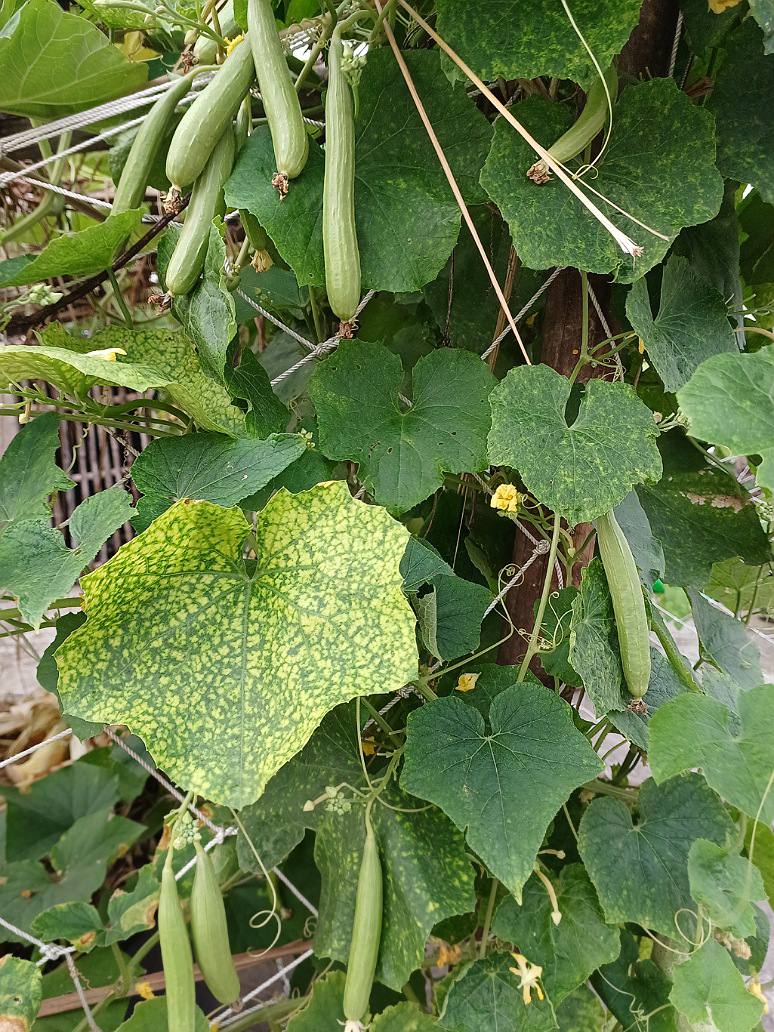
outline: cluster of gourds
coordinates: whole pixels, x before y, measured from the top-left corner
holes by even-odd
[[[190,940],[178,891],[173,864],[174,846],[170,845],[162,872],[158,916],[158,926],[164,973],[168,1029],[172,1032],[194,1032],[196,1013],[195,985],[191,939],[199,967],[206,984],[213,996],[224,1004],[232,1004],[240,997],[240,986],[231,953],[224,902],[210,855],[197,840],[195,873],[190,900]]]
[[[301,173],[308,158],[309,144],[299,99],[290,77],[270,0],[247,0],[248,33],[243,39],[237,36],[218,72],[189,106],[175,130],[166,156],[166,174],[172,185],[169,202],[173,204],[183,189],[192,188],[184,222],[165,274],[165,288],[172,298],[188,293],[195,286],[204,266],[212,221],[223,209],[223,188],[232,171],[237,147],[233,123],[256,77],[274,149],[276,172],[272,181],[281,198],[288,192],[289,182]],[[354,101],[342,59],[346,49],[338,28],[333,33],[329,49],[326,115],[325,179],[323,199],[324,250],[328,299],[333,312],[345,323],[352,319],[360,299],[360,265],[354,213]],[[201,71],[210,71],[218,49],[215,40],[203,35],[192,50],[197,66],[179,78],[154,105],[133,142],[116,190],[113,208],[114,215],[138,206],[142,201],[157,151],[176,109]],[[232,1],[228,0],[219,17],[221,32],[238,32]]]

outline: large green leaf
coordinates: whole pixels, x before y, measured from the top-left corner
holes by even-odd
[[[165,996],[139,1002],[134,1008],[130,1017],[117,1028],[116,1032],[166,1032],[169,1028],[167,1013],[167,1000]],[[194,1022],[190,1032],[208,1032],[211,1026],[202,1011],[196,1006],[194,1016]]]
[[[28,0],[6,24],[0,34],[0,110],[34,118],[54,118],[95,105],[132,91],[147,80],[146,63],[129,61],[115,45],[92,24],[82,17],[65,11],[53,0]]]
[[[442,698],[409,714],[405,758],[401,782],[406,790],[441,807],[460,829],[464,830],[469,843],[499,880],[520,900],[523,885],[529,877],[548,824],[573,790],[600,773],[602,765],[586,740],[573,726],[571,708],[552,692],[537,683],[514,684],[497,695],[489,710],[489,728],[479,710],[456,697]],[[511,805],[515,799],[523,800],[523,805]]]
[[[140,224],[142,210],[138,208],[109,216],[105,221],[71,234],[55,235],[40,254],[33,256],[27,254],[24,265],[13,265],[14,259],[0,263],[0,283],[3,287],[30,284],[60,276],[81,277],[109,268],[118,250]]]
[[[625,802],[609,797],[596,798],[584,813],[579,830],[578,849],[597,891],[607,921],[613,923],[629,921],[669,936],[677,935],[676,914],[682,928],[692,935],[690,917],[684,911],[697,911],[690,894],[687,867],[688,854],[693,841],[700,837],[723,845],[734,826],[719,800],[698,775],[690,774],[658,785],[651,780],[644,782],[639,794],[639,817],[636,823]]]
[[[668,977],[652,959],[639,959],[638,942],[630,932],[625,930],[621,935],[622,949],[619,958],[612,964],[604,966],[591,980],[593,987],[624,1029],[640,1032],[643,1017],[647,1016],[647,1032],[678,1032],[675,1012],[668,1000],[671,983]]]
[[[315,937],[316,952],[346,962],[352,926],[356,887],[364,840],[364,797],[369,788],[363,777],[353,707],[341,706],[327,716],[302,752],[282,768],[269,783],[262,798],[243,812],[242,819],[251,838],[260,844],[263,864],[277,864],[300,841],[307,826],[316,830],[315,859],[322,876],[320,911]],[[384,876],[385,900],[377,979],[399,989],[422,961],[425,945],[432,926],[443,918],[471,911],[475,905],[473,873],[461,836],[438,810],[418,808],[417,801],[393,790],[386,795],[386,803],[413,811],[406,813],[377,804],[372,809],[371,818],[379,845]],[[244,868],[256,868],[255,856],[241,837],[238,843],[240,862]],[[318,800],[317,806],[304,808],[308,800]],[[326,786],[338,786],[332,796]],[[363,793],[356,797],[348,785]]]
[[[370,51],[360,84],[355,159],[355,206],[363,289],[397,291],[418,290],[437,276],[456,244],[460,223],[460,212],[390,49],[378,48]],[[307,165],[283,201],[270,183],[276,167],[268,129],[258,129],[243,148],[226,188],[226,203],[248,210],[256,216],[302,284],[323,285],[325,280],[322,250],[322,204],[323,158],[321,149],[312,142]],[[478,177],[490,140],[492,129],[461,88],[453,89],[441,74],[437,51],[409,50],[404,56],[430,119],[467,200],[482,200]]]
[[[712,118],[706,111],[694,105],[671,79],[658,78],[628,87],[616,105],[609,145],[598,166],[598,175],[589,177],[589,185],[619,206],[669,239],[664,241],[612,210],[594,195],[590,195],[621,230],[645,248],[642,258],[633,259],[625,255],[609,234],[556,177],[540,187],[525,176],[536,157],[533,151],[503,118],[497,121],[492,146],[480,181],[507,220],[516,251],[526,267],[539,269],[567,265],[599,273],[616,272],[618,280],[630,281],[641,276],[661,260],[681,228],[710,220],[720,210],[724,182],[714,166],[715,148]],[[546,148],[567,130],[572,118],[566,109],[537,95],[513,106],[512,112]]]
[[[480,644],[481,623],[493,597],[487,588],[454,575],[448,576],[441,575],[434,578],[431,588],[424,593],[413,597],[413,606],[417,615],[422,642],[429,653],[437,659],[449,661],[476,650]]]
[[[237,436],[245,433],[245,413],[233,403],[223,387],[205,374],[192,341],[184,333],[171,330],[132,330],[117,325],[95,334],[87,340],[70,336],[60,324],[53,324],[40,334],[44,347],[32,349],[0,349],[0,378],[13,382],[26,378],[43,379],[65,392],[81,395],[97,384],[123,386],[140,391],[163,386],[173,403],[188,413],[200,428]],[[90,358],[83,352],[121,347],[127,354],[114,362]],[[4,356],[13,354],[13,365],[6,372]]]
[[[69,530],[75,548],[68,548],[61,530],[52,528],[45,520],[19,520],[10,525],[0,539],[0,586],[17,599],[21,616],[34,627],[38,627],[48,606],[56,599],[68,594],[81,572],[95,557],[107,538],[127,522],[134,513],[131,496],[122,487],[116,486],[86,498],[77,507],[70,518]]]
[[[757,187],[764,201],[774,202],[774,114],[770,101],[774,84],[774,62],[764,55],[762,33],[751,19],[747,19],[728,41],[725,57],[708,104],[716,119],[718,144],[718,166],[726,177]]]
[[[736,454],[759,454],[763,460],[758,471],[758,482],[774,491],[774,349],[767,347],[755,353],[716,356],[703,363],[678,393],[679,404],[688,421],[692,436],[729,448]]]
[[[316,371],[308,389],[317,411],[321,451],[332,459],[350,459],[359,463],[359,477],[378,502],[400,512],[410,508],[442,486],[444,472],[478,471],[486,467],[486,435],[490,425],[486,401],[496,381],[487,366],[472,353],[455,349],[440,349],[420,359],[414,368],[412,399],[408,408],[398,399],[403,376],[400,358],[380,344],[346,340]]]
[[[489,80],[553,76],[572,79],[587,88],[599,75],[561,4],[546,6],[539,0],[485,0],[473,6],[461,0],[438,0],[438,32],[482,78]],[[601,4],[587,0],[577,0],[572,5],[573,17],[599,63],[604,67],[619,53],[637,22],[641,0],[602,0]]]
[[[40,968],[33,962],[9,955],[0,958],[0,1028],[4,1027],[10,1032],[28,1032],[39,1009],[42,997],[42,977]]]
[[[763,1003],[746,990],[744,982],[727,951],[717,942],[710,938],[701,948],[691,954],[687,960],[674,968],[672,989],[669,998],[675,1007],[689,1022],[703,1025],[721,1032],[749,1032],[759,1021],[763,1013]]]
[[[47,413],[37,417],[21,429],[13,438],[0,459],[0,525],[9,523],[15,520],[31,520],[49,517],[48,497],[55,491],[66,490],[74,483],[56,464],[56,453],[60,445],[59,436],[59,417],[54,413]]]
[[[233,506],[260,489],[306,451],[306,441],[299,435],[272,436],[264,440],[248,438],[236,440],[215,433],[197,433],[179,437],[162,438],[151,443],[137,458],[132,466],[132,478],[143,496],[138,505],[138,516],[134,522],[137,529],[144,529],[174,502],[183,499],[207,500],[222,506]]]
[[[561,919],[556,925],[552,918],[552,904],[542,883],[534,876],[526,883],[522,905],[518,906],[511,896],[498,907],[491,930],[498,938],[517,945],[520,952],[543,968],[543,984],[551,1003],[556,1007],[599,966],[614,961],[620,953],[620,932],[605,923],[594,889],[581,864],[572,864],[563,868],[555,888]]]
[[[673,255],[664,268],[658,314],[653,318],[646,280],[642,278],[632,288],[627,298],[626,313],[633,328],[644,342],[651,362],[661,378],[667,391],[675,391],[682,387],[703,361],[715,354],[726,352],[738,353],[736,337],[727,318],[724,298],[717,290],[693,270],[687,259]]]
[[[569,646],[569,661],[577,672],[598,715],[613,710],[625,710],[631,697],[628,693],[623,676],[614,611],[602,561],[596,556],[582,572],[580,589],[573,602]]]
[[[695,693],[683,695],[661,708],[651,721],[649,761],[655,778],[660,782],[688,769],[701,768],[708,783],[725,799],[751,817],[769,823],[774,820],[774,794],[770,790],[769,778],[774,767],[774,737],[770,734],[774,715],[774,686],[764,685],[742,693],[738,700],[739,720],[726,706],[714,699]]]
[[[766,899],[761,874],[749,860],[707,840],[697,839],[692,845],[689,853],[688,868],[691,892],[695,900],[702,905],[713,924],[722,929],[726,929],[739,938],[753,936],[756,932],[754,901]]]
[[[770,550],[757,511],[748,493],[731,476],[707,466],[697,471],[667,472],[658,484],[638,486],[637,493],[655,537],[662,545],[665,560],[664,577],[671,584],[703,588],[710,576],[714,562],[739,556],[748,563],[761,564],[769,560]]]
[[[408,534],[382,510],[353,501],[344,483],[336,482],[296,495],[277,493],[258,516],[254,533],[255,562],[245,563],[238,556],[250,526],[239,509],[222,509],[208,502],[178,502],[99,570],[82,580],[89,618],[58,650],[59,688],[65,708],[83,718],[125,723],[145,740],[156,761],[183,784],[215,800],[241,807],[260,795],[269,777],[303,746],[323,715],[337,703],[358,695],[395,690],[417,675],[414,617],[401,592],[399,565]]]
[[[531,1004],[524,1003],[517,973],[513,974],[514,962],[509,953],[494,953],[486,958],[460,969],[446,997],[439,1021],[440,1026],[450,1032],[481,1032],[495,1029],[499,1032],[551,1032],[558,1027],[549,1000],[540,1001],[533,990]]]
[[[661,461],[654,439],[658,433],[651,413],[628,385],[594,379],[588,384],[576,420],[568,426],[566,410],[571,390],[570,381],[547,365],[514,367],[491,393],[492,425],[488,442],[490,462],[517,468],[528,489],[544,504],[573,524],[591,520],[610,510],[628,494],[632,486],[646,480],[657,480],[661,474]]]

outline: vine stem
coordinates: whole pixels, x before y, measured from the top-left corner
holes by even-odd
[[[670,665],[679,679],[690,692],[699,692],[700,688],[688,669],[682,661],[682,658],[668,632],[659,619],[653,619],[651,623],[652,628],[658,640],[662,647]]]
[[[526,653],[523,658],[518,675],[517,682],[523,681],[532,659],[537,651],[541,629],[552,581],[558,548],[560,533],[560,525],[561,517],[555,513],[550,549],[547,562],[547,568],[535,621]]]
[[[493,877],[492,881],[482,928],[482,935],[479,947],[479,958],[483,960],[486,956],[488,940],[496,899],[499,882],[497,878]]]

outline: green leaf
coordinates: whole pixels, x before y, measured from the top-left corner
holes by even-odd
[[[664,578],[672,585],[704,587],[710,576],[714,562],[738,556],[750,563],[761,564],[768,560],[770,552],[766,537],[761,528],[759,516],[748,492],[739,485],[733,477],[706,466],[695,472],[667,472],[658,484],[639,486],[637,493],[655,537],[662,545],[665,559]]]
[[[738,353],[736,338],[728,320],[723,296],[694,271],[686,259],[673,255],[664,268],[658,314],[653,318],[646,279],[640,279],[632,288],[627,298],[626,313],[633,328],[644,342],[651,362],[662,380],[667,391],[675,392],[684,385],[702,362],[713,355],[725,352]]]
[[[402,1002],[388,1008],[374,1017],[370,1026],[371,1032],[432,1032],[439,1028],[434,1018],[412,1003]]]
[[[693,272],[715,288],[725,298],[740,304],[742,297],[742,289],[740,279],[740,221],[736,206],[736,184],[729,182],[725,186],[723,202],[719,213],[715,218],[696,227],[688,227],[682,231],[673,248],[673,253],[687,258]]]
[[[335,479],[342,479],[341,470],[337,477],[334,465],[322,456],[318,448],[307,448],[300,457],[258,492],[243,500],[241,507],[247,511],[257,511],[263,508],[268,501],[275,493],[283,488],[293,494],[305,491],[319,484]]]
[[[689,422],[690,433],[700,439],[725,446],[735,454],[760,454],[763,460],[758,471],[758,484],[774,490],[774,349],[767,347],[755,353],[715,356],[702,364],[678,394],[679,405]]]
[[[216,801],[241,807],[259,796],[271,775],[303,746],[323,715],[337,703],[358,695],[395,690],[417,675],[413,614],[402,595],[399,563],[409,535],[382,510],[353,501],[344,483],[336,482],[296,495],[277,493],[258,516],[254,532],[256,563],[239,562],[240,548],[250,527],[240,510],[219,508],[208,502],[177,503],[82,584],[88,607],[88,621],[64,643],[57,654],[64,707],[82,717],[126,724],[143,738],[158,764],[179,782]]]
[[[200,428],[240,437],[245,431],[245,413],[234,405],[223,387],[204,373],[192,341],[182,333],[170,330],[130,330],[119,325],[96,333],[87,341],[69,336],[60,325],[54,324],[41,333],[43,343],[57,345],[50,348],[35,348],[34,354],[45,351],[52,360],[47,368],[36,370],[35,359],[26,355],[24,364],[18,361],[18,348],[13,374],[8,374],[10,379],[40,378],[69,393],[82,394],[96,384],[123,386],[140,391],[162,386],[173,403],[189,414]],[[108,362],[98,359],[99,367],[85,367],[83,351],[121,347],[128,353],[124,361]],[[0,347],[0,371],[5,372],[3,361],[6,350]],[[73,369],[85,371],[85,377],[73,373]],[[34,349],[25,349],[31,355]]]
[[[428,651],[437,659],[449,661],[474,651],[479,647],[481,623],[493,597],[487,588],[454,576],[437,576],[430,591],[415,597],[413,603],[418,619],[421,638]]]
[[[774,820],[774,794],[770,791],[769,780],[774,764],[774,740],[770,733],[774,712],[774,686],[764,685],[742,693],[738,700],[739,718],[717,700],[695,693],[683,695],[662,708],[651,721],[649,762],[655,778],[661,782],[689,768],[701,768],[707,781],[725,800],[751,817],[769,823]]]
[[[0,1027],[5,1027],[10,1032],[28,1032],[39,1009],[42,997],[42,970],[33,962],[9,955],[0,958]]]
[[[581,864],[572,864],[563,868],[555,888],[562,921],[555,925],[552,919],[552,906],[543,884],[534,876],[526,883],[522,905],[518,906],[512,897],[507,897],[497,910],[491,929],[496,937],[518,946],[519,951],[533,963],[543,967],[543,985],[549,999],[555,1008],[600,965],[614,961],[620,953],[620,932],[605,923],[594,889]]]
[[[209,238],[202,277],[188,294],[176,297],[173,301],[172,310],[186,334],[195,344],[203,366],[216,380],[223,381],[228,347],[237,330],[235,300],[229,289],[225,266],[227,252],[223,237],[224,227],[221,219],[215,219],[209,231]],[[166,232],[159,247],[159,264],[162,278],[180,231],[171,226]]]
[[[6,859],[16,861],[41,858],[77,820],[94,813],[103,813],[119,799],[118,785],[116,777],[81,760],[32,783],[25,791],[9,786],[2,786],[2,793],[7,809],[7,828]]]
[[[544,649],[542,644],[539,653],[539,659],[544,670],[550,675],[569,685],[580,686],[582,681],[570,662],[569,656],[571,629],[571,614],[574,601],[578,594],[577,588],[567,587],[552,593],[545,611],[541,631],[541,637],[547,646],[551,646],[550,651]],[[536,612],[540,600],[536,600],[533,607]]]
[[[739,214],[739,223],[744,235],[737,263],[747,285],[766,285],[774,281],[774,207],[764,202],[756,190],[749,194],[740,207]]]
[[[261,438],[284,431],[290,420],[290,414],[287,408],[274,393],[267,373],[252,351],[244,350],[238,367],[225,366],[225,383],[232,397],[244,400],[249,404],[245,419],[247,432]]]
[[[398,399],[403,376],[400,359],[381,344],[344,340],[335,353],[319,365],[308,389],[317,411],[321,451],[330,458],[355,460],[359,465],[359,477],[378,503],[400,512],[410,508],[442,486],[444,472],[457,473],[482,470],[486,465],[486,435],[490,425],[486,402],[495,381],[487,366],[472,353],[454,349],[440,349],[420,359],[413,370],[412,403],[407,410]]]
[[[757,22],[763,33],[764,47],[764,53],[769,54],[774,53],[774,3],[770,0],[750,0],[750,8],[752,15]]]
[[[511,972],[514,962],[509,953],[495,953],[463,969],[450,988],[438,1023],[451,1032],[481,1032],[485,1029],[495,1029],[499,1032],[551,1032],[557,1028],[552,1006],[548,1000],[539,1001],[533,991],[531,1004],[525,1004],[518,986],[518,976]]]
[[[661,461],[654,439],[659,435],[650,410],[637,398],[631,386],[594,379],[588,383],[576,420],[568,426],[566,412],[571,390],[570,381],[545,364],[513,368],[491,393],[492,427],[488,441],[490,462],[517,468],[526,486],[540,501],[573,524],[592,520],[610,510],[628,494],[632,486],[646,480],[657,480],[661,474]]]
[[[281,861],[302,838],[306,827],[316,829],[315,860],[323,879],[315,941],[315,952],[346,963],[350,941],[358,876],[364,839],[364,801],[346,786],[352,786],[365,796],[368,790],[360,763],[354,707],[341,706],[327,716],[306,747],[273,777],[260,801],[244,810],[242,818],[251,840],[260,843],[262,862],[269,867]],[[398,990],[422,961],[426,942],[433,925],[447,917],[471,911],[475,904],[473,872],[465,851],[463,838],[436,808],[405,813],[376,804],[370,813],[380,851],[384,877],[384,911],[377,979]],[[392,789],[384,797],[389,805],[417,810],[418,802]],[[239,837],[238,854],[242,868],[256,869],[255,857],[246,842]],[[304,808],[308,800],[318,800],[314,808]],[[331,795],[326,786],[340,786]]]
[[[355,207],[363,290],[416,291],[437,277],[456,243],[460,224],[459,210],[392,54],[387,48],[372,49],[360,83],[355,158]],[[302,285],[324,285],[321,208],[322,202],[323,158],[321,149],[311,142],[308,163],[283,201],[270,183],[276,167],[268,129],[259,129],[252,135],[241,152],[225,192],[227,204],[249,210],[260,222]],[[491,139],[491,127],[461,88],[454,90],[441,74],[438,51],[410,50],[403,55],[430,119],[466,199],[475,202],[483,199],[477,178]]]
[[[80,818],[72,824],[50,851],[50,869],[35,860],[23,860],[6,864],[3,869],[3,880],[0,884],[0,911],[9,922],[28,932],[36,915],[58,904],[74,901],[88,901],[104,881],[108,865],[127,851],[145,830],[144,826],[120,816],[109,817],[104,810]],[[0,927],[0,941],[21,941],[12,933]]]
[[[62,10],[54,0],[28,0],[3,27],[0,43],[0,111],[42,119],[55,118],[99,104],[136,89],[147,80],[147,66],[142,62],[131,62],[92,24],[82,17]]]
[[[665,561],[662,545],[654,536],[647,516],[635,491],[631,491],[615,509],[615,516],[630,546],[643,583],[647,589],[651,589],[653,582],[664,574]]]
[[[747,19],[729,39],[725,51],[725,59],[717,77],[708,105],[715,117],[718,143],[718,166],[725,177],[756,187],[765,201],[774,203],[774,116],[769,99],[774,88],[774,65],[764,53],[762,32],[751,19]]]
[[[120,385],[139,391],[166,386],[167,380],[155,369],[120,360],[113,362],[101,357],[94,357],[61,347],[13,345],[0,345],[0,381],[6,390],[29,379],[45,381],[64,393],[82,397],[95,385]],[[72,338],[66,338],[68,342],[76,343]],[[46,340],[50,331],[45,331]]]
[[[748,822],[745,837],[745,849],[748,856],[754,859],[755,865],[762,877],[765,891],[765,897],[769,899],[774,898],[774,833],[767,825],[760,823]]]
[[[675,1012],[668,999],[671,983],[668,977],[652,959],[640,959],[637,940],[628,930],[622,932],[622,951],[616,962],[605,966],[591,978],[592,985],[611,1012],[624,1028],[635,1031],[646,1015],[648,1032],[678,1032]]]
[[[109,216],[105,221],[71,234],[55,235],[42,251],[34,256],[27,255],[25,265],[8,267],[11,262],[0,262],[0,283],[3,287],[31,284],[61,276],[84,277],[108,268],[125,241],[140,225],[143,210],[139,208]],[[38,0],[28,0],[29,4]]]
[[[537,0],[484,0],[474,7],[451,0],[438,0],[438,32],[461,57],[485,80],[524,78],[530,79],[545,75],[572,79],[587,89],[598,77],[595,67],[561,5],[547,7]],[[640,0],[604,0],[597,4],[582,0],[572,5],[573,15],[589,47],[603,68],[620,52],[638,20]]]
[[[571,993],[556,1010],[556,1018],[560,1032],[596,1032],[603,1027],[607,1015],[604,1006],[592,990],[586,986],[582,986]]]
[[[340,1032],[343,1013],[343,997],[346,974],[341,971],[332,971],[313,983],[312,990],[304,1007],[292,1017],[287,1026],[287,1032]]]
[[[69,549],[61,532],[41,520],[19,520],[10,525],[0,539],[0,585],[17,600],[22,618],[34,627],[38,627],[47,609],[54,600],[68,594],[81,572],[95,557],[107,538],[127,522],[134,513],[131,496],[121,487],[115,486],[85,499],[77,507],[70,518],[69,529],[75,548]]]
[[[729,675],[740,688],[752,688],[764,683],[765,679],[762,673],[759,650],[744,623],[719,610],[699,592],[691,591],[689,595],[693,617],[699,639],[701,654],[723,672]]]
[[[156,997],[158,998],[138,1002],[134,1008],[130,1018],[119,1026],[116,1032],[167,1032],[168,1028],[167,1009],[167,1001],[165,997]],[[194,1022],[190,1032],[208,1032],[211,1026],[202,1011],[196,1006]]]
[[[189,435],[159,439],[151,443],[137,458],[132,466],[132,478],[143,497],[138,504],[138,516],[134,519],[135,528],[144,529],[159,515],[180,499],[207,500],[226,507],[235,505],[264,486],[306,450],[306,441],[298,435],[272,436],[265,440],[248,438],[236,440],[215,433],[195,433]]]
[[[737,22],[739,11],[732,7],[719,15],[709,8],[707,0],[680,0],[680,7],[684,16],[685,31],[687,39],[694,54],[702,56],[711,48],[721,45],[724,38]]]
[[[50,510],[48,503],[49,496],[55,491],[68,490],[74,483],[56,464],[56,454],[59,447],[59,417],[54,413],[47,413],[37,417],[21,429],[12,439],[0,459],[0,524],[20,520],[30,520],[48,517]]]
[[[688,859],[688,869],[691,893],[695,900],[704,907],[708,917],[719,928],[726,929],[739,938],[745,938],[756,934],[754,901],[766,899],[763,881],[759,871],[746,859],[712,842],[698,838],[691,846]]]
[[[718,1032],[747,1032],[757,1025],[763,1013],[763,1004],[746,990],[742,977],[735,967],[727,951],[713,939],[709,939],[700,949],[690,955],[687,961],[676,966],[673,973],[673,986],[669,998],[679,1012],[692,1023],[707,1023]]]
[[[669,936],[675,936],[677,912],[697,910],[690,894],[687,867],[688,852],[694,840],[701,837],[723,845],[734,827],[721,803],[698,775],[690,774],[659,785],[648,779],[639,790],[639,816],[636,822],[626,804],[618,799],[603,797],[594,799],[584,814],[579,829],[578,849],[597,892],[608,923],[633,922]],[[680,926],[691,934],[690,921],[686,912],[679,915]]]
[[[63,941],[76,946],[79,951],[88,952],[97,945],[97,933],[102,927],[102,921],[96,908],[89,903],[78,901],[74,901],[56,905],[38,914],[31,925],[31,933],[45,942]]]
[[[121,888],[115,890],[108,901],[107,910],[107,922],[104,932],[104,943],[109,946],[153,927],[160,889],[160,885],[155,873],[153,863],[140,867],[134,887],[127,891]]]
[[[642,698],[647,708],[647,713],[635,712],[627,708],[621,711],[611,711],[607,715],[614,727],[624,735],[627,739],[647,752],[649,745],[649,723],[654,713],[662,706],[686,691],[686,687],[677,675],[663,652],[651,646],[651,674],[647,694]],[[688,661],[683,658],[684,665],[690,667]]]
[[[614,612],[603,565],[596,556],[581,574],[581,587],[573,602],[569,644],[569,661],[580,677],[598,715],[613,710],[625,710],[631,698],[624,682]]]
[[[626,256],[608,233],[558,178],[539,187],[525,175],[535,159],[535,153],[503,118],[496,122],[492,148],[481,175],[481,183],[507,220],[515,248],[525,266],[537,269],[568,265],[596,273],[615,272],[618,279],[627,283],[640,277],[661,260],[681,228],[705,222],[717,214],[723,197],[723,181],[714,166],[715,146],[712,119],[708,112],[694,105],[671,79],[657,78],[626,88],[615,107],[610,143],[588,184],[642,222],[667,237],[665,242],[611,209],[594,195],[589,195],[624,233],[644,247],[644,255],[636,260]],[[566,131],[573,118],[565,108],[544,98],[534,96],[511,107],[513,115],[547,148]],[[569,166],[580,167],[582,156]]]
[[[573,727],[571,708],[545,687],[526,682],[503,690],[491,703],[488,729],[479,710],[455,697],[442,698],[410,713],[401,784],[406,791],[439,805],[465,834],[470,847],[478,853],[494,875],[518,898],[531,871],[548,824],[573,790],[600,773],[602,764],[583,736]],[[511,800],[523,799],[523,805],[513,806]]]

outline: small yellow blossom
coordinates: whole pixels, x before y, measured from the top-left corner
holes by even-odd
[[[135,988],[136,993],[144,1000],[151,1000],[155,998],[155,994],[149,982],[145,981],[140,981],[136,983]]]
[[[234,37],[226,39],[226,56],[230,55],[239,43],[241,43],[244,38],[244,34],[240,33]]]
[[[508,969],[519,978],[519,987],[522,991],[523,1003],[528,1006],[532,1001],[532,990],[536,993],[539,1001],[544,1000],[544,994],[538,980],[542,977],[542,967],[531,963],[522,955],[518,953],[511,954],[517,966]]]
[[[507,483],[499,486],[494,493],[490,502],[491,507],[506,513],[517,513],[523,499],[521,494],[513,484]]]
[[[645,343],[642,338],[638,338],[638,351],[640,355],[644,354],[645,350]]]
[[[747,988],[748,992],[755,997],[762,1003],[764,1008],[763,1013],[768,1016],[769,1010],[769,1004],[766,996],[763,992],[759,978],[756,976],[748,983]]]
[[[710,11],[716,14],[722,14],[727,10],[738,5],[742,0],[709,0],[709,7]]]
[[[116,355],[126,355],[127,353],[123,348],[107,348],[105,349],[100,349],[88,352],[85,357],[90,357],[102,359],[111,362],[116,362]]]
[[[443,941],[441,941],[435,963],[436,967],[452,966],[458,964],[462,956],[462,949],[460,945],[451,945]]]
[[[461,692],[468,692],[474,689],[480,674],[478,673],[464,673],[459,676],[458,681],[454,689]]]
[[[373,737],[367,737],[362,739],[362,749],[364,756],[371,756],[375,754],[376,750],[376,746]]]

